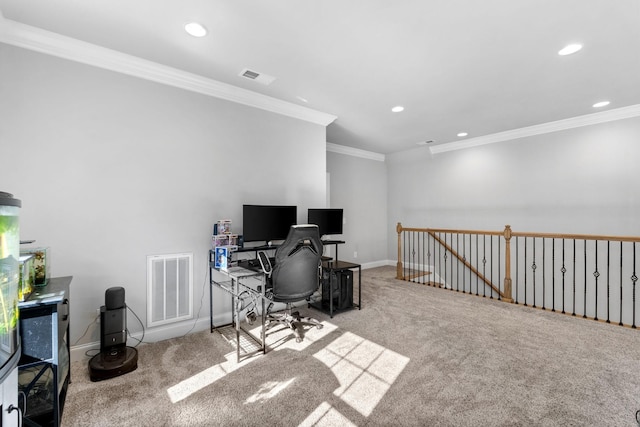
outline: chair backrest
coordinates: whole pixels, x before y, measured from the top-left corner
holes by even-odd
[[[273,300],[280,302],[293,302],[303,300],[315,292],[319,284],[319,270],[323,246],[319,234],[318,225],[292,225],[287,237],[283,244],[275,252],[275,263],[271,276],[273,288]]]

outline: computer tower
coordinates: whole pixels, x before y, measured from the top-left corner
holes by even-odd
[[[353,304],[353,271],[349,270],[341,270],[337,271],[329,270],[323,270],[322,293],[322,298],[323,306],[328,306],[330,298],[330,291],[332,292],[333,300],[333,309],[336,310],[351,308]]]

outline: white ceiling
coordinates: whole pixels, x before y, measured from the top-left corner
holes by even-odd
[[[327,129],[327,142],[384,154],[414,148],[417,143],[432,140],[432,146],[462,140],[456,134],[467,131],[469,139],[594,113],[593,103],[609,99],[609,110],[640,104],[640,0],[179,0],[0,0],[0,9],[5,19],[33,26],[337,116]],[[277,78],[268,87],[237,76],[245,67]],[[196,20],[208,28],[210,34],[200,39],[185,34],[183,25]],[[568,43],[583,43],[583,50],[573,55],[561,57],[556,53]],[[403,113],[390,112],[395,104],[406,107]]]

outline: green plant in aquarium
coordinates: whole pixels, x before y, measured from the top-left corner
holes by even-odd
[[[10,283],[17,283],[18,275],[18,261],[11,256],[9,256],[0,260],[0,334],[6,334],[16,327],[18,318],[17,300],[14,298],[9,298],[9,305],[5,298],[7,291],[11,292]]]
[[[3,259],[9,256],[9,249],[12,243],[19,244],[19,221],[17,216],[12,216],[0,215],[0,259]],[[14,239],[17,241],[13,242],[9,239]]]

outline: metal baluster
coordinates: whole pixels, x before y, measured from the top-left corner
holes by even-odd
[[[493,286],[494,280],[493,282],[493,240],[494,240],[493,236],[490,236],[490,281]],[[490,298],[493,299],[493,287],[492,285],[490,288]]]
[[[542,287],[543,291],[542,300],[542,309],[546,311],[546,280],[545,275],[546,277],[545,271],[546,249],[546,242],[544,238],[542,238],[542,247],[543,251],[542,260]]]
[[[562,313],[565,314],[565,276],[567,269],[566,271],[565,260],[565,240],[563,237],[562,242],[562,266],[561,270],[562,274]]]
[[[606,323],[610,323],[610,242],[608,239],[607,244],[607,316]]]
[[[552,275],[552,311],[555,312],[555,238],[552,238],[552,266],[551,270],[553,274]]]
[[[463,246],[463,277],[462,281],[463,285],[463,289],[466,289],[466,268],[467,270],[466,263],[466,258],[467,260],[466,253],[466,246],[465,235],[464,233],[462,238]],[[471,284],[470,287],[470,292],[469,292],[471,295]]]
[[[576,239],[573,239],[573,310],[571,314],[573,316],[577,315],[576,314]]]
[[[498,288],[499,290],[502,285],[501,274],[501,270],[502,270],[500,266],[502,265],[501,262],[501,240],[499,236],[498,238],[498,285],[499,283]],[[501,296],[499,292],[498,295],[498,299],[501,300]]]
[[[524,261],[523,265],[524,269],[524,306],[527,306],[527,271],[526,267],[527,257],[527,237],[525,237],[524,240]]]
[[[456,291],[459,291],[459,264],[460,264],[457,258],[456,259]],[[455,250],[458,254],[459,256],[459,233],[456,233],[456,246]],[[452,263],[451,268],[453,269],[453,264],[454,258],[452,255]],[[453,249],[453,235],[451,245]],[[464,292],[464,282],[463,284],[463,294]],[[453,276],[453,271],[452,272],[452,278]]]
[[[440,244],[438,244],[438,269],[439,273],[438,274],[440,278],[440,281],[442,281],[442,267],[441,262],[442,258],[441,257],[442,245]],[[440,242],[441,238],[441,233],[438,233],[438,239]],[[444,283],[445,287],[446,287],[446,282]],[[441,285],[442,287],[442,282]]]
[[[483,235],[483,261],[482,259],[483,267],[483,277],[487,278],[486,277],[486,235]],[[486,284],[483,283],[483,297],[486,297]]]
[[[536,239],[537,238],[533,237],[533,255],[532,272],[532,276],[533,298],[533,303],[532,307],[536,309],[536,271],[537,267],[536,262]]]
[[[620,245],[620,314],[619,325],[621,326],[623,325],[622,318],[623,320],[622,314],[623,316],[623,243],[621,240]]]
[[[631,278],[633,287],[632,302],[632,328],[636,329],[636,285],[638,278],[636,274],[636,242],[633,242],[633,274]]]
[[[453,281],[454,279],[453,269],[455,258],[453,255],[453,249],[454,251],[453,244],[453,233],[450,233],[450,241],[449,245],[451,248],[450,253],[451,261],[449,266],[450,270],[450,280]],[[459,290],[458,287],[460,286],[459,285],[456,279],[456,292],[460,291]],[[452,291],[453,289],[453,282],[451,285]],[[445,238],[445,242],[446,244],[446,240]]]
[[[419,234],[422,236],[422,257],[421,261],[422,265],[421,271],[422,269],[422,284],[426,284],[427,276],[427,265],[425,262],[426,253],[424,249],[425,249],[425,245],[427,240],[427,235],[424,231]]]
[[[598,279],[600,275],[599,271],[598,270],[598,242],[599,241],[595,240],[595,270],[593,274],[595,278],[595,300],[594,305],[595,303],[594,310],[595,308],[594,316],[594,320],[598,320],[597,314],[598,310],[597,302],[598,300]]]
[[[436,272],[436,257],[437,259],[436,250],[436,236],[434,235],[432,239],[431,239],[433,243],[433,273],[435,276]],[[440,279],[440,273],[438,273],[438,287],[441,288],[442,286],[442,282]]]
[[[584,243],[584,291],[583,312],[583,318],[587,318],[586,312],[587,290],[587,242],[585,238]]]
[[[411,243],[412,251],[412,257],[413,259],[411,269],[411,281],[415,283],[416,282],[417,274],[416,276],[417,270],[417,262],[416,258],[417,254],[416,247],[417,247],[416,242],[416,236],[417,232],[413,230],[412,235],[412,245]]]
[[[407,261],[408,254],[408,250],[407,245],[408,247],[407,237],[408,233],[407,231],[403,231],[402,233],[403,237],[403,248],[404,246],[403,255],[403,277],[406,281],[407,275],[407,267],[408,259]]]
[[[480,235],[476,234],[476,261],[475,265],[478,266],[479,266],[479,236]],[[479,276],[480,275],[476,274],[476,295],[479,295]]]
[[[516,263],[515,282],[516,291],[515,296],[515,302],[518,303],[518,295],[519,283],[518,279],[519,271],[519,249],[518,238],[517,235],[515,240],[516,254],[516,260],[515,265]]]
[[[426,236],[426,245],[427,253],[426,251],[427,257],[427,267],[430,268],[430,274],[434,275],[435,268],[431,268],[432,267],[431,262],[431,251],[429,245],[430,235],[427,231]],[[428,282],[432,282],[433,284],[433,280],[429,281],[428,279]]]
[[[448,282],[447,279],[447,257],[448,259],[447,253],[447,249],[446,245],[447,241],[447,233],[445,233],[444,242],[445,246],[444,247],[444,257],[443,255],[444,263],[444,277],[445,287]],[[450,289],[453,290],[453,286],[451,286]]]

